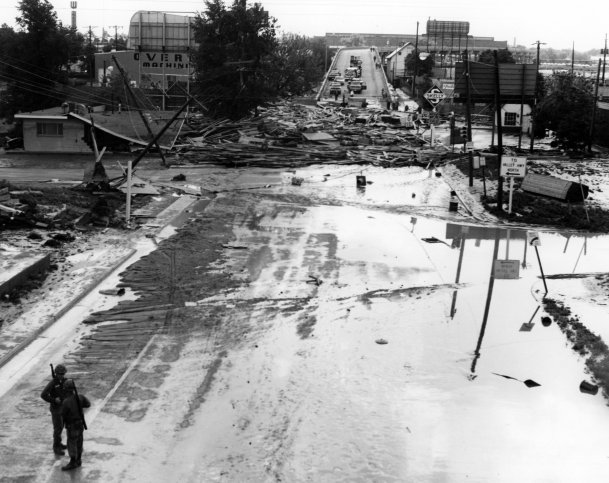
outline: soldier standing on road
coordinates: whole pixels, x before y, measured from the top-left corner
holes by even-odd
[[[69,463],[61,468],[65,472],[81,466],[81,459],[83,448],[84,416],[82,412],[82,408],[89,408],[91,403],[84,395],[76,394],[74,380],[65,380],[64,387],[67,393],[67,398],[62,402],[61,413],[67,432],[68,453],[70,457]]]
[[[63,364],[58,364],[54,371],[53,378],[45,387],[41,394],[42,399],[50,403],[50,409],[53,426],[53,449],[56,455],[65,455],[64,450],[68,447],[61,443],[61,436],[63,428],[63,421],[61,415],[61,405],[66,395],[64,387],[65,375],[67,371]]]

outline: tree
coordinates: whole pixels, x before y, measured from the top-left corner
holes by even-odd
[[[507,49],[501,49],[497,51],[498,63],[515,63],[512,53]],[[494,52],[489,49],[480,53],[478,60],[481,63],[490,64],[494,65],[495,63]]]
[[[420,52],[419,50],[414,50],[406,56],[405,60],[405,64],[406,70],[410,75],[414,75],[416,69],[416,71],[418,76],[433,75],[433,69],[435,65],[433,55],[429,55],[423,60],[419,58]]]
[[[546,79],[545,86],[547,93],[538,104],[533,115],[535,124],[540,129],[553,131],[554,145],[569,151],[581,151],[585,149],[589,136],[594,99],[593,88],[593,80],[568,72],[559,72]]]
[[[325,43],[323,39],[313,40],[307,37],[291,34],[284,34],[279,40],[275,51],[272,55],[272,65],[275,70],[275,74],[272,78],[273,82],[272,90],[279,96],[301,95],[311,91],[323,76],[325,67]]]
[[[416,91],[417,95],[415,101],[421,106],[427,106],[428,102],[423,96],[428,89],[434,84],[432,79],[435,63],[433,55],[427,55],[425,59],[420,59],[420,53],[418,50],[414,50],[405,57],[405,64],[406,72],[411,76],[416,76],[415,82],[417,89]]]
[[[21,15],[15,19],[20,29],[11,33],[6,27],[1,30],[2,40],[8,41],[9,45],[5,45],[0,51],[4,75],[8,82],[7,92],[0,107],[0,115],[10,119],[17,111],[28,111],[46,108],[60,104],[64,98],[55,88],[55,81],[66,81],[69,57],[79,55],[82,38],[75,30],[66,28],[57,20],[57,16],[48,0],[20,0],[18,7]]]
[[[275,84],[273,74],[277,72],[271,63],[277,47],[276,32],[276,20],[258,3],[248,6],[246,0],[233,0],[233,4],[227,9],[222,0],[206,0],[206,11],[196,18],[194,26],[195,38],[200,46],[195,55],[195,74],[198,93],[211,112],[237,118],[274,98],[277,94],[273,88]]]

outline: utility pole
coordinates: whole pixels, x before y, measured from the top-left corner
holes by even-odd
[[[463,58],[465,69],[466,93],[467,98],[466,105],[466,115],[467,131],[466,144],[472,141],[471,112],[471,97],[469,56],[467,50],[464,53]],[[473,150],[470,149],[468,154],[469,164],[469,186],[472,187],[473,185]]]
[[[117,45],[118,47],[118,32],[117,34],[118,28],[120,26],[114,25],[116,26],[110,26],[110,28],[114,28],[115,32],[115,42],[114,49],[117,50],[118,50]]]
[[[538,98],[537,100],[538,82],[539,69],[540,61],[540,45],[546,45],[538,40],[531,45],[537,45],[536,71],[535,91],[534,102],[534,109],[537,104]],[[533,116],[531,116],[531,122],[530,145],[530,152],[533,152],[534,146],[534,139],[535,135],[534,124]]]
[[[499,211],[503,212],[503,178],[500,173],[501,172],[502,154],[503,147],[502,140],[502,130],[501,107],[501,95],[500,76],[498,56],[497,51],[493,51],[495,64],[495,102],[497,129],[497,145],[498,151],[497,158],[499,171],[497,191],[497,207]]]
[[[601,67],[601,59],[599,58],[596,81],[595,93],[593,101],[593,105],[592,118],[590,128],[588,146],[588,152],[591,153],[592,151],[592,146],[595,126],[595,122],[597,106],[599,86],[599,82]]]
[[[607,35],[606,33],[605,39],[605,43],[603,51],[603,61],[602,80],[602,84],[604,87],[605,83],[605,69],[606,65],[607,47]]]
[[[418,73],[418,61],[419,61],[418,42],[419,22],[417,21],[416,33],[415,44],[415,48],[414,52],[415,58],[415,63],[413,79],[412,87],[413,97],[416,101],[417,97],[416,92],[416,80]]]
[[[575,73],[574,72],[574,63],[575,57],[574,44],[574,40],[572,43],[572,48],[571,65],[571,74]]]
[[[88,61],[90,73],[90,84],[92,87],[93,83],[93,80],[95,76],[94,67],[94,57],[92,45],[92,26],[89,25],[88,34],[89,56]]]

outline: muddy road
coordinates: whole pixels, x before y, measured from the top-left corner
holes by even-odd
[[[319,166],[296,171],[201,168],[184,170],[188,184],[203,187],[203,196],[184,207],[183,216],[154,239],[157,245],[142,247],[146,240],[130,240],[142,254],[107,279],[104,287],[126,287],[125,295],[112,299],[93,292],[54,325],[55,337],[46,334],[27,360],[17,358],[0,370],[1,467],[5,481],[326,481],[594,481],[609,471],[606,401],[578,391],[580,380],[588,378],[583,361],[573,352],[554,323],[544,327],[539,320],[544,287],[537,258],[527,243],[527,229],[478,225],[470,210],[448,211],[451,185],[419,168],[392,169]],[[51,454],[51,420],[39,394],[47,378],[48,362],[63,362],[93,403],[89,413],[82,467],[68,476],[59,469],[61,461]],[[563,234],[544,230],[539,254],[546,274],[607,272],[608,238],[571,234],[567,248]],[[547,281],[552,295],[577,292],[583,300],[595,296],[595,308],[608,301],[589,279]],[[519,272],[516,279],[493,279],[493,262],[497,260],[518,260]],[[176,172],[150,168],[146,176],[154,182],[167,183]],[[370,183],[358,190],[354,176],[364,174]],[[291,185],[293,175],[305,179],[301,186]],[[8,370],[20,375],[15,381],[6,375]]]

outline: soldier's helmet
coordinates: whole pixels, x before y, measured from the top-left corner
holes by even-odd
[[[65,391],[66,390],[74,390],[75,386],[75,384],[73,380],[71,379],[67,379],[64,383],[63,387]]]
[[[58,364],[55,369],[55,373],[58,375],[64,375],[68,372],[67,371],[66,367],[62,364]]]

